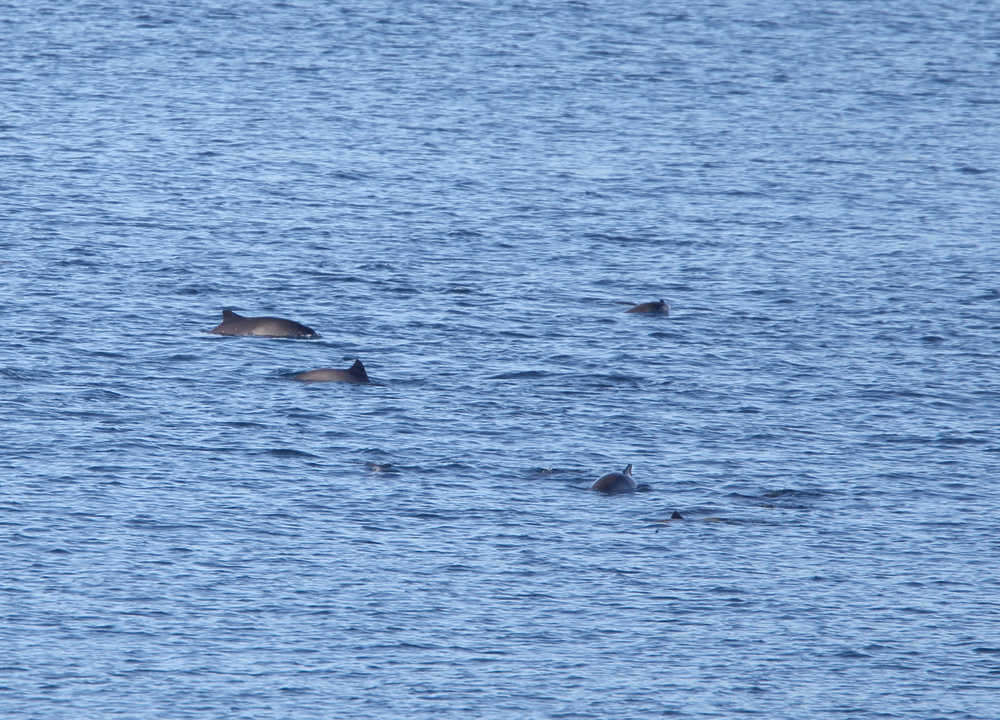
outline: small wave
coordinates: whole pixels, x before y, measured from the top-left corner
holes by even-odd
[[[522,371],[520,372],[516,372],[506,373],[490,377],[491,380],[507,380],[528,379],[532,379],[548,377],[551,374],[543,371]]]
[[[294,449],[284,448],[277,449],[272,449],[264,451],[264,454],[268,454],[277,457],[298,457],[317,458],[318,456],[307,452]]]
[[[939,444],[949,446],[972,445],[980,445],[987,444],[991,441],[985,438],[960,437],[956,436],[947,436],[943,437],[940,437],[935,441]]]

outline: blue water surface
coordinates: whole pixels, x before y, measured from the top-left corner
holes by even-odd
[[[32,1],[0,4],[0,309],[0,716],[7,719],[208,718],[997,718],[1000,694],[1000,371],[1000,6],[992,2],[576,2],[322,2],[318,0],[130,3]],[[224,310],[291,318],[318,330],[318,341],[209,335]],[[374,385],[297,383],[294,373],[349,364],[362,359]],[[612,496],[586,491],[597,476],[631,465],[645,492]],[[669,316],[625,314],[631,304],[664,298]]]

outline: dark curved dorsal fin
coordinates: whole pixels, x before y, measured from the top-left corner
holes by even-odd
[[[349,370],[349,371],[366,379],[368,378],[365,368],[360,359],[356,359],[354,363]]]
[[[632,464],[630,464],[623,470],[623,474],[630,476],[631,476],[632,472]]]
[[[242,317],[230,309],[224,309],[222,312],[224,322],[234,320],[243,319],[243,315]]]
[[[673,514],[672,514],[670,519],[673,520],[678,520],[678,519],[682,520],[685,518],[677,511],[673,511]]]

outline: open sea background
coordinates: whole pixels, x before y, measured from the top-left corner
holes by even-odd
[[[1000,312],[1000,5],[993,1],[445,2],[91,2],[27,0],[0,4],[0,444],[0,715],[6,720],[112,718],[1000,718]],[[298,319],[323,335],[315,341],[212,336],[222,309]],[[348,364],[363,360],[375,385],[297,384],[292,373]],[[629,464],[650,491],[612,497],[585,491],[595,477]],[[624,303],[664,298],[670,317],[626,315]]]

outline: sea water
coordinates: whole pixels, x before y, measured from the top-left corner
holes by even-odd
[[[162,718],[996,718],[1000,713],[1000,431],[1000,216],[1000,7],[991,2],[473,2],[28,2],[0,6],[0,309],[0,715],[7,719]],[[226,309],[298,320],[322,334],[316,341],[208,335]],[[361,358],[374,384],[304,384],[289,379],[305,369],[346,368]],[[609,496],[586,490],[596,477],[632,465],[646,492]],[[629,304],[663,299],[670,315],[626,315]]]

